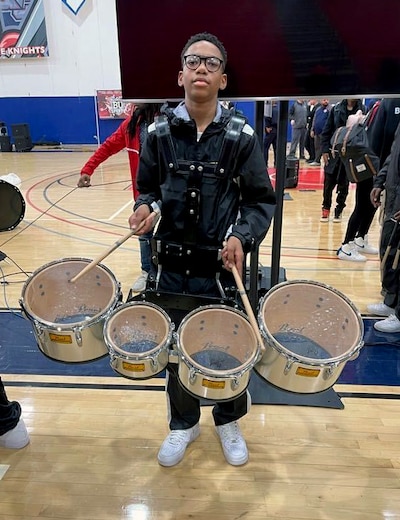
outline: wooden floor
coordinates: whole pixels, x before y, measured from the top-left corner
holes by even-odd
[[[244,467],[231,467],[225,461],[214,430],[210,407],[203,407],[200,437],[189,448],[183,461],[174,468],[161,468],[156,461],[157,451],[167,431],[165,396],[162,377],[147,381],[149,386],[132,391],[132,381],[118,376],[111,378],[42,376],[7,374],[4,378],[9,398],[20,401],[31,438],[30,446],[18,451],[0,450],[0,519],[138,520],[203,519],[357,520],[400,519],[400,391],[398,387],[362,387],[335,385],[334,390],[343,394],[344,409],[307,406],[273,405],[254,405],[240,424],[249,446],[250,460]],[[108,160],[94,175],[91,189],[75,189],[80,168],[92,152],[92,148],[0,154],[0,174],[16,173],[22,180],[20,188],[26,203],[25,218],[13,231],[0,233],[0,250],[8,256],[1,263],[0,308],[18,308],[23,285],[33,272],[48,263],[73,257],[94,259],[125,234],[132,203],[127,156],[122,153]],[[329,285],[342,292],[365,314],[367,302],[380,301],[379,261],[373,257],[364,264],[342,262],[334,255],[344,235],[353,202],[353,191],[341,223],[320,223],[322,171],[302,170],[299,189],[286,191],[291,196],[284,203],[281,261],[288,279],[312,280]],[[103,261],[120,283],[124,298],[140,270],[138,242],[133,237]],[[265,266],[270,266],[272,231],[261,246],[260,261]],[[370,233],[370,243],[378,245],[380,224],[375,220]]]

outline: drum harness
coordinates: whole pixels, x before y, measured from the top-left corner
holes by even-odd
[[[185,208],[183,242],[182,244],[171,243],[156,239],[152,239],[153,261],[158,267],[158,280],[164,265],[168,270],[188,276],[207,277],[216,277],[217,282],[221,295],[225,296],[219,278],[222,267],[221,248],[199,246],[197,240],[197,226],[200,217],[201,185],[204,174],[213,175],[222,180],[228,177],[235,160],[235,154],[245,122],[244,118],[235,114],[227,124],[219,158],[217,163],[208,163],[192,161],[178,160],[172,139],[170,127],[167,116],[163,115],[155,117],[155,124],[156,134],[166,168],[172,175],[187,174],[188,176],[185,198]]]

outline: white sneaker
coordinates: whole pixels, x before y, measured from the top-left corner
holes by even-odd
[[[28,433],[23,419],[20,419],[16,427],[11,430],[0,436],[0,447],[4,448],[13,449],[19,449],[25,447],[30,441]]]
[[[141,292],[145,290],[146,288],[146,284],[148,276],[148,274],[146,271],[142,271],[141,275],[139,276],[132,286],[132,291],[135,292]]]
[[[367,308],[368,312],[374,315],[387,317],[391,315],[395,314],[395,309],[388,306],[384,303],[382,302],[378,302],[380,303],[376,303],[367,305]]]
[[[224,455],[229,464],[236,466],[245,464],[248,460],[248,452],[246,443],[241,433],[238,423],[235,421],[220,426],[216,426],[216,430],[220,438],[221,443]]]
[[[367,234],[364,238],[362,237],[356,237],[354,241],[355,244],[359,252],[365,254],[378,254],[379,250],[368,243],[368,239]]]
[[[400,321],[396,316],[395,314],[390,315],[390,316],[383,320],[378,321],[374,324],[374,328],[379,331],[382,332],[393,333],[400,332]]]
[[[366,257],[360,254],[355,245],[354,242],[350,242],[342,245],[337,252],[338,259],[349,261],[358,262],[363,262],[368,261]]]
[[[168,467],[176,465],[183,459],[187,446],[199,436],[200,432],[200,427],[198,423],[194,427],[184,430],[172,430],[162,444],[158,454],[158,461],[160,465]]]

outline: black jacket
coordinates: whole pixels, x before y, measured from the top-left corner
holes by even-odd
[[[247,124],[241,133],[232,167],[222,179],[212,173],[203,173],[201,181],[199,218],[196,228],[198,246],[207,247],[220,247],[227,236],[233,235],[240,239],[245,251],[249,251],[253,241],[259,242],[264,238],[271,223],[275,209],[276,197],[266,170],[265,163],[258,141],[252,129]],[[142,204],[149,204],[160,200],[162,204],[162,216],[155,237],[165,242],[180,244],[185,242],[186,195],[189,175],[187,171],[171,172],[164,163],[154,125],[148,128],[148,136],[143,146],[137,179],[137,186],[140,194],[135,205],[135,209]],[[161,110],[168,118],[177,159],[213,167],[218,162],[227,124],[233,115],[232,111],[223,108],[219,121],[210,123],[197,142],[197,126],[193,120],[177,117],[174,110],[167,106]]]
[[[362,110],[365,115],[366,109],[361,100],[357,100],[356,104],[352,110],[347,110],[347,100],[345,99],[333,107],[330,112],[321,135],[321,145],[322,153],[327,153],[330,151],[331,145],[330,141],[334,133],[337,129],[346,125],[347,119],[349,115],[355,114],[358,110]]]
[[[386,193],[385,206],[385,219],[390,219],[394,213],[400,210],[400,124],[399,122],[390,153],[378,175],[374,179],[374,187],[377,188],[385,189]]]
[[[396,129],[400,121],[400,99],[383,99],[380,103],[374,118],[368,130],[368,136],[369,144],[374,152],[380,159],[380,166],[382,167],[390,152]]]

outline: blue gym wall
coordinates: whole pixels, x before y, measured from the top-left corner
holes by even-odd
[[[11,125],[25,123],[29,125],[32,141],[35,145],[74,144],[97,144],[97,135],[95,105],[94,97],[36,97],[0,98],[0,121],[5,123],[11,137]],[[121,123],[122,119],[99,119],[99,139],[102,143]],[[254,102],[239,102],[235,104],[237,109],[242,111],[252,126],[254,123]]]

